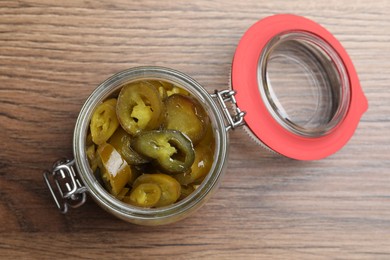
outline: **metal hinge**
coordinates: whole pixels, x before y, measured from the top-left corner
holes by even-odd
[[[222,109],[224,115],[227,122],[226,129],[226,131],[233,129],[244,124],[245,124],[244,119],[246,112],[242,111],[238,108],[237,103],[235,97],[236,92],[233,90],[225,90],[219,91],[215,90],[215,93],[210,95],[217,100],[219,104]],[[232,106],[231,111],[232,109],[232,115],[226,104],[227,102],[231,102]]]
[[[45,182],[50,191],[53,198],[58,208],[63,214],[67,213],[69,207],[75,208],[79,207],[85,203],[86,199],[86,193],[87,189],[80,182],[76,175],[74,168],[74,160],[61,159],[54,164],[52,171],[45,171],[43,175]]]

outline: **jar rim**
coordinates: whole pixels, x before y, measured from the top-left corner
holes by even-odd
[[[312,33],[304,31],[286,31],[272,38],[263,49],[258,64],[258,86],[262,99],[273,118],[282,126],[293,133],[301,136],[314,138],[330,134],[344,119],[347,113],[351,97],[348,76],[343,63],[337,52],[323,39]],[[278,79],[271,79],[274,70],[277,70]],[[279,68],[273,69],[275,61]],[[296,111],[291,111],[291,103]],[[300,118],[294,118],[293,112]],[[300,80],[301,76],[307,80]],[[299,72],[295,67],[299,67]],[[282,97],[277,96],[282,93]]]
[[[76,164],[80,177],[94,200],[107,211],[124,220],[135,223],[145,225],[158,225],[174,222],[184,217],[202,205],[209,196],[216,188],[223,173],[226,166],[226,161],[228,153],[228,137],[225,128],[222,114],[208,92],[198,83],[193,79],[187,75],[178,71],[164,67],[148,66],[131,68],[120,72],[112,76],[98,86],[87,99],[79,113],[76,123],[73,140],[74,153]],[[143,79],[157,79],[169,81],[178,85],[190,92],[204,107],[210,118],[213,128],[216,145],[214,157],[214,161],[209,173],[199,187],[186,198],[169,206],[157,208],[147,209],[133,206],[120,201],[107,192],[100,184],[94,176],[88,162],[85,149],[86,145],[86,139],[90,120],[96,106],[116,91],[118,91],[124,84]]]

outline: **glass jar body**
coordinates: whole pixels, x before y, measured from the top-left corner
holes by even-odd
[[[76,123],[73,141],[75,164],[80,178],[92,198],[104,209],[119,218],[132,223],[143,225],[158,225],[172,223],[188,216],[206,202],[209,197],[218,187],[226,167],[228,152],[228,136],[224,122],[223,116],[217,104],[209,93],[197,82],[185,74],[171,69],[159,67],[137,67],[120,72],[114,75],[98,86],[95,90],[89,97],[82,108]],[[86,153],[86,139],[91,118],[94,111],[97,105],[118,91],[123,85],[140,80],[160,80],[167,81],[183,88],[199,101],[209,116],[214,134],[215,144],[214,160],[210,171],[200,186],[185,199],[169,206],[159,208],[147,209],[132,206],[118,200],[110,194],[103,188],[95,177],[89,165]]]

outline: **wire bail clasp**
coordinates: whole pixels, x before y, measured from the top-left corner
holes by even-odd
[[[245,111],[241,111],[237,104],[235,97],[236,91],[232,90],[223,90],[221,91],[215,90],[214,94],[210,95],[217,100],[222,110],[224,115],[227,122],[226,131],[233,129],[244,124],[245,124],[244,119],[244,117],[246,113]],[[232,114],[226,104],[227,102],[231,102],[232,106]]]
[[[65,215],[68,211],[69,207],[75,208],[79,207],[85,203],[86,199],[86,187],[82,185],[76,175],[74,167],[75,161],[66,159],[62,159],[54,163],[52,171],[45,170],[43,174],[44,179],[46,184],[49,189],[52,196],[59,210]]]

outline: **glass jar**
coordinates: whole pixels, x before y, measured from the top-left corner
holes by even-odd
[[[73,147],[74,147],[75,164],[81,180],[88,189],[90,195],[100,205],[105,209],[120,218],[136,224],[152,225],[165,224],[176,221],[186,216],[202,205],[206,200],[217,188],[226,166],[228,149],[228,133],[225,129],[223,116],[216,103],[210,94],[194,80],[182,73],[167,68],[155,67],[139,67],[126,70],[113,76],[98,86],[85,103],[76,122]],[[86,139],[90,121],[95,107],[110,96],[113,93],[118,92],[123,85],[140,80],[160,80],[167,81],[183,88],[192,94],[203,106],[208,114],[214,131],[215,145],[216,145],[213,165],[210,172],[200,186],[189,196],[185,199],[170,206],[158,208],[146,209],[132,206],[118,200],[105,190],[96,179],[90,167],[86,154]]]
[[[80,112],[75,127],[73,142],[74,160],[61,160],[54,165],[52,170],[44,173],[46,183],[58,207],[63,213],[67,213],[69,207],[78,207],[86,201],[86,192],[104,209],[119,218],[132,223],[144,225],[158,225],[171,223],[188,216],[202,205],[216,190],[221,180],[227,165],[228,147],[228,131],[242,125],[260,144],[282,155],[299,160],[310,160],[323,158],[339,150],[353,134],[362,115],[367,108],[367,101],[362,91],[353,65],[345,51],[336,39],[327,31],[316,23],[301,17],[290,15],[277,15],[262,20],[254,25],[245,33],[238,46],[233,60],[231,76],[231,88],[210,94],[198,83],[186,74],[168,68],[156,67],[139,67],[126,70],[114,75],[98,86],[86,101]],[[145,209],[129,205],[118,200],[103,188],[95,177],[89,165],[86,153],[86,141],[90,120],[97,105],[118,91],[123,85],[140,80],[163,80],[184,88],[201,103],[210,118],[215,140],[214,161],[209,173],[199,187],[183,200],[166,207]]]

